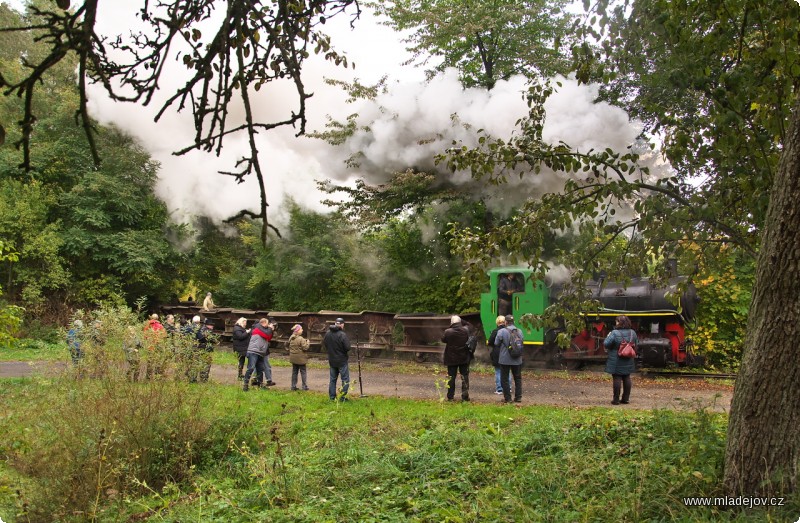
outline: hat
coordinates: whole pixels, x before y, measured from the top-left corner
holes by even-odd
[[[207,318],[204,320],[204,324],[207,325],[212,325],[212,327],[214,323],[212,319],[211,318]]]
[[[339,317],[340,318],[336,318],[335,323],[338,324],[344,324],[345,322],[345,320],[343,318]]]
[[[460,324],[462,320],[461,320],[460,316],[456,315],[453,315],[450,320],[451,325],[456,323]]]
[[[192,323],[200,323],[201,321],[201,319],[199,315],[195,315],[192,319]]]
[[[509,314],[510,315],[506,315],[505,318],[506,323],[513,323],[514,320],[513,315]]]
[[[300,324],[296,324],[292,327],[291,331],[296,333],[297,332],[302,329],[302,326]]]

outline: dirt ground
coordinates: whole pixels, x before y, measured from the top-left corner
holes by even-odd
[[[523,372],[523,402],[514,406],[539,405],[551,405],[575,407],[611,406],[611,382],[609,376],[601,372],[584,371],[551,373],[533,370]],[[733,390],[733,386],[692,379],[664,379],[654,380],[634,375],[630,404],[614,407],[626,409],[648,409],[665,408],[674,410],[705,408],[716,411],[729,412]],[[351,384],[350,398],[354,401],[366,401],[370,397],[378,396],[437,401],[445,396],[447,373],[443,367],[422,367],[409,374],[407,364],[402,372],[393,371],[391,367],[376,370],[372,364],[369,370],[362,370],[360,383]],[[494,372],[474,372],[470,372],[470,397],[472,402],[485,403],[498,403],[501,397],[494,394]],[[20,362],[0,362],[0,378],[23,377],[52,368],[52,364]],[[327,393],[328,369],[319,367],[325,361],[318,361],[308,369],[308,385],[313,392]],[[211,380],[238,386],[236,367],[215,365],[212,369]],[[290,388],[291,366],[272,366],[273,379],[277,384],[272,388],[286,390]],[[350,364],[351,380],[358,381],[357,364]],[[460,398],[460,377],[456,384],[456,398]],[[250,393],[264,394],[268,392],[251,389]],[[282,359],[276,355],[272,359]]]

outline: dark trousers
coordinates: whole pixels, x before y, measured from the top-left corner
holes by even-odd
[[[454,400],[455,388],[455,384],[457,373],[461,373],[462,383],[461,392],[462,400],[467,401],[469,400],[469,363],[458,365],[448,365],[448,373],[449,377],[448,381],[447,400]]]
[[[512,310],[511,301],[502,298],[498,298],[498,315],[503,316],[511,314]]]
[[[338,367],[331,365],[329,371],[329,396],[331,400],[337,399],[337,379],[341,377],[342,388],[338,398],[345,400],[349,389],[350,379],[348,362]]]
[[[298,373],[300,374],[302,383],[302,390],[308,390],[307,381],[307,365],[303,364],[292,364],[291,385],[291,390],[296,390],[297,388]]]
[[[622,394],[621,401],[625,403],[629,401],[632,384],[630,375],[613,374],[613,399],[615,402],[620,400],[620,391],[622,388]]]
[[[245,364],[247,360],[247,356],[246,353],[242,354],[243,353],[237,353],[238,355],[238,377],[240,380],[243,376],[243,371]]]
[[[514,401],[521,401],[522,395],[522,384],[521,365],[501,365],[501,384],[503,392],[504,401],[509,402],[511,401],[511,392],[509,378],[509,372],[514,376]]]
[[[255,375],[259,381],[258,381],[257,385],[262,386],[261,377],[265,371],[264,356],[257,354],[247,353],[248,364],[246,373],[243,380],[246,388],[249,383],[250,376],[255,372]]]

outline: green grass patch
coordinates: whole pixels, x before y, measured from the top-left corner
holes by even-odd
[[[333,404],[324,394],[255,390],[245,394],[234,386],[166,382],[112,383],[105,379],[68,378],[0,380],[0,456],[0,517],[8,523],[35,520],[37,514],[54,514],[62,521],[157,521],[161,522],[338,521],[733,521],[794,520],[800,506],[795,499],[782,509],[745,511],[683,506],[683,496],[719,496],[727,416],[705,412],[637,411],[503,406],[371,398]],[[69,487],[78,476],[86,486],[84,503],[69,507],[58,487]],[[145,458],[139,454],[155,447]]]
[[[9,347],[0,347],[0,361],[65,361],[69,359],[69,351],[65,342],[58,342],[26,338],[17,340]]]

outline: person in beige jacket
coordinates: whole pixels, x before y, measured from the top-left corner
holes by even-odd
[[[291,390],[298,390],[297,385],[298,371],[302,381],[302,390],[309,390],[307,384],[307,368],[309,345],[309,341],[302,336],[303,328],[301,325],[297,324],[292,327],[292,334],[288,342],[289,354],[289,359],[292,364],[291,385]]]

